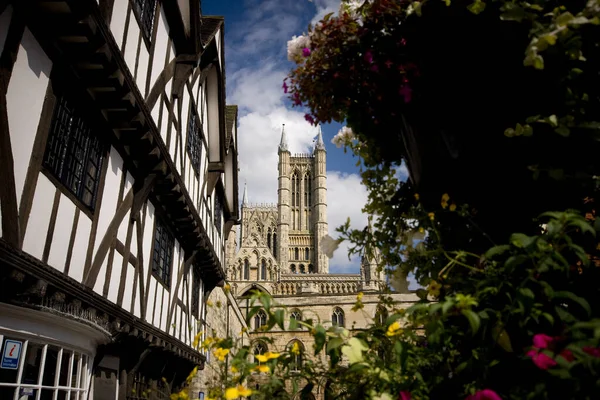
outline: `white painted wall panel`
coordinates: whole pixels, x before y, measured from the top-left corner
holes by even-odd
[[[90,235],[92,222],[84,213],[80,213],[75,239],[73,251],[68,275],[79,282],[82,282],[83,274]]]
[[[158,289],[162,291],[162,312],[160,320],[160,324],[159,328],[166,332],[170,331],[169,330],[167,326],[167,320],[168,308],[170,304],[171,298],[171,293],[164,288],[164,286],[160,285],[160,289]]]
[[[96,241],[94,245],[94,255],[106,231],[115,214],[121,180],[123,164],[123,160],[114,147],[111,146],[108,163],[108,167],[106,175],[101,207],[99,211],[100,212],[98,224],[97,228]]]
[[[148,299],[147,308],[146,312],[147,322],[152,323],[154,319],[154,321],[158,321],[159,316],[157,316],[156,311],[157,310],[156,303],[156,297],[157,283],[155,278],[151,276],[150,280],[150,284],[148,286]],[[160,314],[160,303],[158,306],[158,311]]]
[[[122,307],[128,311],[131,311],[131,304],[133,292],[138,290],[138,282],[136,282],[136,287],[133,286],[135,271],[135,267],[131,264],[128,263],[126,267],[122,272],[123,275],[125,275],[125,282],[126,284],[123,297]],[[136,298],[140,296],[138,295]]]
[[[72,229],[73,229],[73,223],[76,206],[68,197],[61,195],[53,237],[48,260],[48,264],[59,270],[64,271],[65,262]]]
[[[114,255],[111,274],[110,279],[110,283],[107,297],[111,301],[116,304],[117,302],[118,293],[122,269],[123,258],[121,254],[115,250]],[[128,303],[123,303],[125,309],[129,309]],[[127,269],[128,265],[127,263],[125,270]]]
[[[131,75],[134,76],[137,51],[138,43],[140,35],[140,29],[132,9],[131,13],[127,35],[124,57]],[[144,45],[142,42],[142,46]]]
[[[142,96],[146,96],[145,90],[146,84],[146,80],[149,68],[149,59],[150,57],[149,52],[143,40],[140,47],[139,60],[136,81],[138,88]]]
[[[114,38],[120,49],[122,46],[126,19],[129,0],[114,0],[113,12],[111,18],[110,28]]]
[[[133,307],[133,313],[136,317],[141,318],[141,301],[143,301],[143,297],[140,292],[139,289],[139,281],[134,289],[137,293],[135,299]],[[127,279],[133,279],[133,276],[128,273],[128,275]],[[135,269],[132,269],[132,274],[135,273]],[[130,298],[129,302],[123,304],[130,304],[131,300]],[[145,283],[144,281],[144,285],[145,287]],[[127,297],[127,293],[126,296],[124,297]]]
[[[8,5],[2,14],[0,14],[0,54],[2,54],[8,31],[12,17],[13,9],[11,5]]]
[[[14,169],[17,203],[20,201],[34,141],[48,84],[52,64],[29,30],[26,27],[23,36],[7,91],[7,102],[8,122],[14,162]]]
[[[166,17],[162,6],[160,10],[160,15],[156,29],[157,29],[157,33],[154,51],[154,55],[150,83],[150,88],[152,89],[159,75],[163,70],[165,66],[165,62],[169,39],[168,32],[168,26],[166,22]],[[157,102],[154,109],[157,109],[159,102]],[[155,122],[157,122],[156,118]]]
[[[175,149],[177,133],[177,128],[175,123],[173,120],[172,127],[171,135],[170,139],[170,143],[167,143],[167,144],[171,158],[174,162],[177,168],[178,164],[178,158],[174,157],[175,153],[176,155]],[[179,169],[178,167],[178,171],[180,172]]]
[[[162,138],[165,143],[167,142],[167,132],[169,117],[169,113],[167,105],[163,100],[158,100],[163,102],[163,111],[161,125],[159,128],[160,130],[160,134]]]
[[[222,67],[223,63],[221,52],[221,45],[222,47],[221,38],[221,30],[220,28],[217,32],[217,35],[216,33],[215,38],[217,49],[219,64],[220,67],[221,65]]]
[[[131,215],[130,211],[119,226],[117,237],[124,245],[126,241],[127,232]],[[131,174],[127,171],[126,179],[123,192],[123,197],[125,197],[129,191],[133,187],[134,179]],[[134,230],[135,227],[131,229]]]
[[[107,256],[102,264],[95,283],[94,282],[93,290],[98,294],[102,295],[103,293],[104,284],[106,280],[106,272],[108,264],[108,256]]]
[[[43,175],[39,174],[38,182],[34,196],[32,207],[23,245],[23,250],[41,260],[44,247],[53,204],[53,200],[56,189],[54,185]]]

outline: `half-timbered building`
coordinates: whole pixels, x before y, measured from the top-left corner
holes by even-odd
[[[225,105],[224,26],[223,18],[202,16],[199,0],[0,0],[0,399],[113,399],[164,398],[169,386],[178,386],[196,365],[202,367],[206,357],[193,348],[194,335],[203,328],[206,312],[204,300],[214,287],[224,285],[224,240],[238,220],[236,107]]]

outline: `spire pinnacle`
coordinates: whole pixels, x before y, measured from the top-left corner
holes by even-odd
[[[287,136],[285,130],[285,124],[282,124],[282,129],[281,140],[279,146],[279,151],[281,152],[285,152],[289,151],[288,147]]]
[[[318,132],[317,141],[315,146],[315,150],[325,150],[325,145],[323,141],[322,134],[321,126],[319,123],[318,128]]]
[[[248,202],[247,188],[247,184],[245,181],[244,188],[242,203],[242,206],[247,206]]]

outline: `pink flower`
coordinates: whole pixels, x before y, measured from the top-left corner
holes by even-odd
[[[573,362],[575,358],[573,354],[570,350],[566,349],[565,349],[558,355],[564,358],[567,362]]]
[[[404,85],[400,87],[399,91],[399,95],[403,96],[404,102],[407,103],[411,102],[412,96],[412,90],[408,85]]]
[[[485,389],[480,391],[479,391],[474,394],[467,397],[466,400],[502,400],[500,396],[497,393],[490,389]]]
[[[310,123],[310,124],[314,124],[315,122],[313,117],[309,114],[305,114],[304,118],[306,118],[304,119]]]
[[[304,57],[306,57],[310,56],[311,52],[312,51],[308,48],[303,48],[302,53]]]
[[[374,72],[378,72],[379,70],[378,66],[374,64],[374,65],[371,66],[371,70]]]
[[[282,87],[284,91],[284,93],[288,93],[288,87],[285,81],[284,80]]]
[[[294,104],[295,105],[301,105],[301,103],[300,96],[298,92],[294,92],[293,96]]]
[[[600,358],[600,348],[596,347],[586,346],[582,348],[583,351],[592,356],[598,358]]]
[[[398,400],[411,400],[411,396],[410,392],[406,391],[401,391]]]
[[[368,63],[372,63],[373,61],[373,55],[371,51],[372,50],[368,50],[365,54],[364,56],[364,60]]]
[[[535,365],[539,368],[545,370],[558,364],[557,362],[547,355],[536,350],[531,350],[525,354],[531,358]]]
[[[535,334],[533,338],[533,346],[539,349],[544,349],[548,348],[548,346],[552,344],[554,340],[553,338],[547,335],[543,334]]]

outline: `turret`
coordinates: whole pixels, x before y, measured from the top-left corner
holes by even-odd
[[[317,139],[314,150],[314,202],[313,217],[315,222],[314,227],[314,235],[315,246],[318,256],[316,263],[318,267],[317,273],[329,273],[329,258],[321,251],[321,243],[324,237],[328,234],[327,211],[326,156],[325,143],[324,145],[320,124],[319,126]]]
[[[281,139],[278,152],[279,157],[278,166],[278,210],[277,243],[276,252],[275,256],[279,265],[279,273],[284,272],[289,272],[288,259],[289,228],[290,218],[290,179],[289,175],[290,163],[290,156],[285,129],[285,123],[282,127]]]

